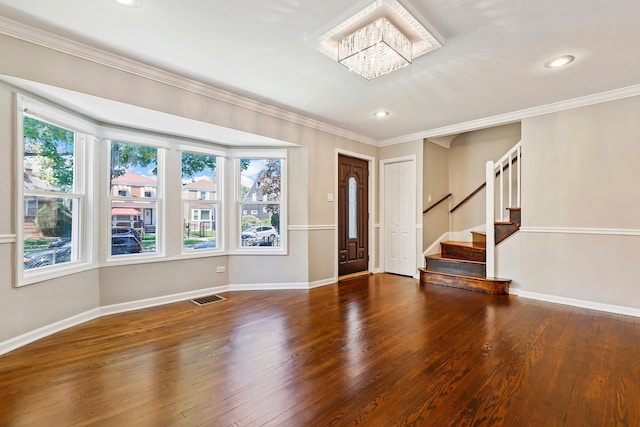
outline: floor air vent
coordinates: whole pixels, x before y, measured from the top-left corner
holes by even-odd
[[[210,296],[206,296],[190,300],[195,304],[201,306],[225,300],[225,298],[221,297],[218,295],[208,295]]]

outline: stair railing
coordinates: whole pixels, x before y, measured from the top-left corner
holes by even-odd
[[[495,162],[489,160],[486,164],[486,277],[495,277],[495,222],[497,217],[499,221],[504,221],[508,216],[507,208],[521,207],[521,142],[519,142],[500,159]],[[517,164],[516,173],[512,172],[513,168],[509,167],[514,163]],[[496,182],[497,180],[499,190],[497,194],[497,204],[496,201]],[[508,171],[507,183],[505,187],[505,171]],[[498,213],[496,216],[496,208],[499,208]]]

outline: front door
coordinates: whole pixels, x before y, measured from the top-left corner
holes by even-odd
[[[360,272],[368,270],[368,232],[369,228],[368,219],[368,161],[347,156],[339,155],[338,162],[338,248],[339,276]]]

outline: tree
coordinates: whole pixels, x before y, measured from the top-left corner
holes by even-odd
[[[71,190],[73,186],[74,168],[74,132],[50,124],[28,116],[24,116],[23,124],[24,144],[24,159],[31,159],[34,164],[34,174],[49,185],[64,192]]]
[[[182,178],[190,178],[208,168],[212,171],[214,171],[216,167],[216,157],[214,156],[185,152],[184,152],[182,154]]]
[[[264,169],[260,173],[257,178],[260,183],[260,190],[262,195],[267,197],[267,201],[281,201],[281,165],[280,159],[267,159]],[[277,212],[279,209],[279,205],[267,205],[267,209],[271,212]]]
[[[152,174],[157,175],[157,148],[112,141],[111,145],[111,178],[112,180],[124,174],[127,170],[133,166],[147,167],[153,164]]]

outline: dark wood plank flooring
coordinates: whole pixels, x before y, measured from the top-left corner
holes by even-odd
[[[328,425],[399,426],[640,426],[640,319],[507,296],[494,296],[438,286],[422,286],[411,278],[380,274],[307,291],[236,292],[223,294],[228,300],[201,307],[184,302],[101,318],[69,329],[0,356],[0,426],[320,426]]]

